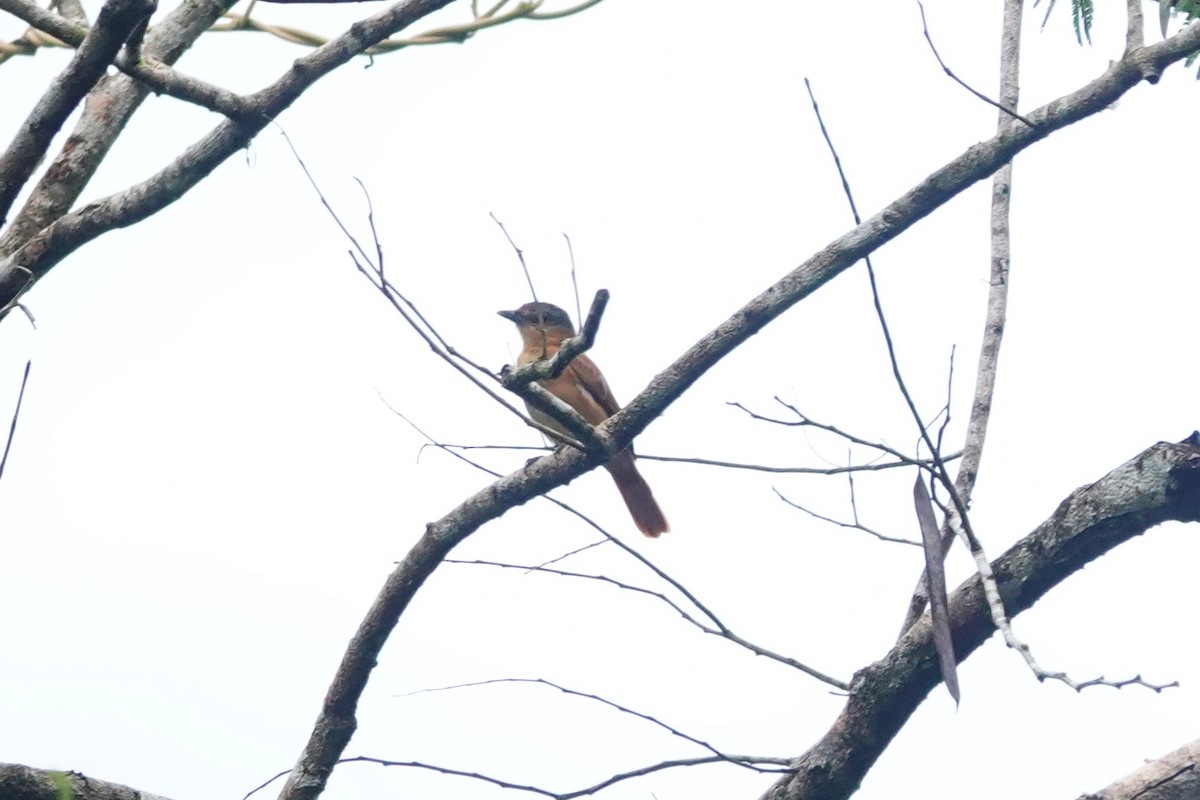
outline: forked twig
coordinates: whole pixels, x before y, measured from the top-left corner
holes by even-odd
[[[917,0],[921,18],[924,36],[938,62],[945,74],[977,98],[993,106],[1002,112],[1032,128],[1037,130],[1037,125],[1015,111],[1015,105],[1010,109],[986,96],[969,85],[955,74],[945,63],[941,57],[930,35],[926,19],[925,10],[921,0]]]
[[[547,686],[568,695],[597,702],[621,712],[651,723],[677,737],[706,749],[713,755],[737,765],[759,772],[779,772],[787,770],[771,769],[762,769],[744,761],[731,758],[706,741],[685,733],[651,715],[627,707],[598,695],[573,689],[543,678],[527,678],[511,677],[484,680],[418,690],[399,695],[399,697],[409,697],[421,694],[509,683]]]

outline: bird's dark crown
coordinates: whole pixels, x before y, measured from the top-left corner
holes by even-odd
[[[526,325],[531,325],[539,327],[558,327],[565,328],[574,334],[574,329],[571,319],[564,310],[550,303],[538,302],[531,302],[523,305],[514,311],[505,311],[497,312],[502,316],[511,320],[519,326]]]

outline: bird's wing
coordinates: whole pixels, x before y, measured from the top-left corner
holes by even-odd
[[[577,382],[594,400],[605,411],[605,418],[615,414],[622,408],[613,395],[604,377],[593,361],[585,354],[581,354],[573,360],[567,369],[567,373],[571,373]]]

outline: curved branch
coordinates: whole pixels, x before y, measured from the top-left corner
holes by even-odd
[[[405,0],[353,25],[347,32],[296,61],[287,72],[265,89],[243,98],[246,116],[236,120],[225,120],[150,179],[63,215],[125,122],[148,91],[128,78],[117,84],[122,106],[118,124],[104,126],[104,132],[88,134],[98,139],[99,157],[79,167],[81,183],[66,195],[54,180],[45,191],[56,195],[45,209],[36,206],[28,219],[19,218],[0,240],[0,253],[15,245],[15,251],[0,262],[0,308],[24,289],[19,267],[25,266],[37,280],[78,247],[111,230],[140,222],[178,199],[246,144],[315,82],[381,40],[449,4],[450,0]],[[189,39],[184,35],[178,47],[162,54],[160,60],[168,64],[201,33],[202,27]],[[211,11],[221,12],[233,0],[215,0]],[[152,38],[146,50],[156,55],[161,49]],[[175,41],[168,34],[156,29],[168,41]]]
[[[0,225],[6,219],[11,205],[42,159],[55,136],[72,112],[102,76],[134,29],[152,13],[155,4],[146,0],[110,0],[101,9],[95,26],[89,31],[65,70],[55,79],[36,105],[4,153],[0,155]]]
[[[1031,607],[1043,595],[1092,560],[1165,521],[1200,521],[1200,432],[1181,443],[1158,443],[1094,483],[1071,492],[1050,518],[994,562],[994,572],[1007,607],[1013,615]],[[798,773],[777,783],[763,795],[764,800],[838,800],[852,795],[868,770],[939,680],[929,618],[924,616],[884,658],[858,673],[845,708],[822,740],[794,762]],[[955,651],[960,662],[996,632],[977,576],[959,588],[951,597],[950,612]]]
[[[65,772],[37,769],[22,765],[0,763],[0,796],[8,800],[60,800],[64,797],[71,797],[75,800],[166,800],[165,798],[126,786],[94,779],[77,772]]]
[[[132,116],[149,93],[148,87],[124,76],[112,76],[101,79],[88,95],[81,116],[56,157],[47,168],[20,212],[0,235],[0,256],[7,256],[29,242],[34,235],[66,213],[75,202]],[[165,64],[173,64],[195,41],[236,0],[191,0],[180,4],[147,33],[140,49],[143,58]],[[8,299],[0,301],[0,308],[4,308],[27,287],[16,287],[15,293],[6,269],[0,265],[0,296]]]
[[[625,408],[597,429],[608,434],[617,448],[627,445],[706,371],[781,314],[858,261],[979,180],[985,178],[1022,150],[1052,133],[1107,107],[1146,76],[1157,76],[1162,69],[1200,47],[1200,25],[1196,25],[1159,44],[1129,53],[1090,84],[1029,114],[1039,127],[1010,130],[972,147],[870,219],[828,245],[706,335],[663,372]],[[313,800],[320,794],[355,729],[357,705],[380,651],[411,599],[448,553],[485,523],[551,489],[565,484],[602,462],[595,454],[566,449],[536,460],[478,492],[441,519],[428,525],[424,534],[388,578],[344,654],[309,739],[281,796],[281,800]],[[54,260],[101,232],[81,232],[80,215],[89,210],[124,221],[132,214],[147,215],[153,211],[133,197],[134,210],[114,210],[112,197],[55,224],[43,238],[43,250],[27,246],[17,255]],[[882,736],[872,732],[858,747],[875,746],[895,733]],[[918,702],[931,686],[915,690]],[[885,730],[898,723],[885,719]],[[932,682],[936,668],[926,676]]]
[[[1082,796],[1079,800],[1193,800],[1200,795],[1200,739],[1197,739],[1158,759],[1149,762],[1099,792]]]

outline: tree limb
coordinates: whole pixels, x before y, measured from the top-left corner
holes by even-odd
[[[869,253],[895,237],[966,188],[991,174],[1023,149],[1078,120],[1104,109],[1143,79],[1200,47],[1200,24],[1158,44],[1132,52],[1086,86],[1029,114],[1038,127],[1021,126],[968,149],[866,222],[829,244],[701,339],[656,378],[629,405],[598,427],[619,447],[624,447],[709,369],[777,317]],[[594,454],[565,449],[536,460],[463,501],[455,510],[427,526],[424,534],[388,578],[344,654],[309,739],[281,796],[281,800],[315,800],[356,728],[356,706],[381,650],[411,599],[449,552],[485,523],[547,491],[567,483],[600,463]],[[119,225],[131,224],[170,201],[159,193],[151,200],[132,199],[135,208],[114,207],[114,198],[105,199],[61,220],[8,260],[36,259],[43,272],[65,254],[103,232],[80,220],[85,211]],[[883,738],[871,732],[858,747],[870,747],[894,735],[894,730]],[[917,687],[917,702],[929,690]],[[142,186],[155,193],[154,179]],[[974,648],[958,646],[963,655]],[[885,729],[898,721],[885,720]]]
[[[131,33],[155,9],[153,0],[108,0],[99,13],[96,24],[88,33],[65,70],[54,80],[35,106],[4,153],[0,154],[0,225],[4,222],[16,197],[43,158],[53,139],[70,114],[103,75]]]
[[[74,800],[167,800],[165,798],[118,784],[97,780],[76,772],[62,772],[32,768],[23,765],[0,763],[0,796],[7,800],[60,800],[64,797],[70,797]]]
[[[1098,792],[1081,796],[1078,800],[1194,800],[1200,796],[1200,739],[1197,739],[1158,759],[1146,763],[1131,773]]]
[[[136,110],[150,91],[147,86],[124,76],[102,77],[89,94],[78,122],[30,195],[24,206],[0,236],[0,257],[7,256],[28,242],[37,233],[58,219],[71,208]],[[180,4],[148,32],[141,48],[143,57],[155,59],[164,64],[173,64],[236,0],[190,0]],[[14,286],[6,269],[0,266],[0,297],[0,308],[4,308],[27,287]]]
[[[1200,433],[1195,433],[1181,444],[1158,443],[1092,484],[1073,491],[1050,518],[994,562],[994,572],[1009,612],[1014,615],[1030,607],[1043,595],[1098,556],[1168,520],[1200,522]],[[884,658],[857,673],[845,708],[823,739],[794,762],[798,773],[775,784],[763,796],[764,800],[842,800],[856,791],[864,775],[939,680],[929,621],[925,616]],[[977,575],[958,589],[951,597],[950,612],[956,654],[960,661],[984,643],[995,631]]]

